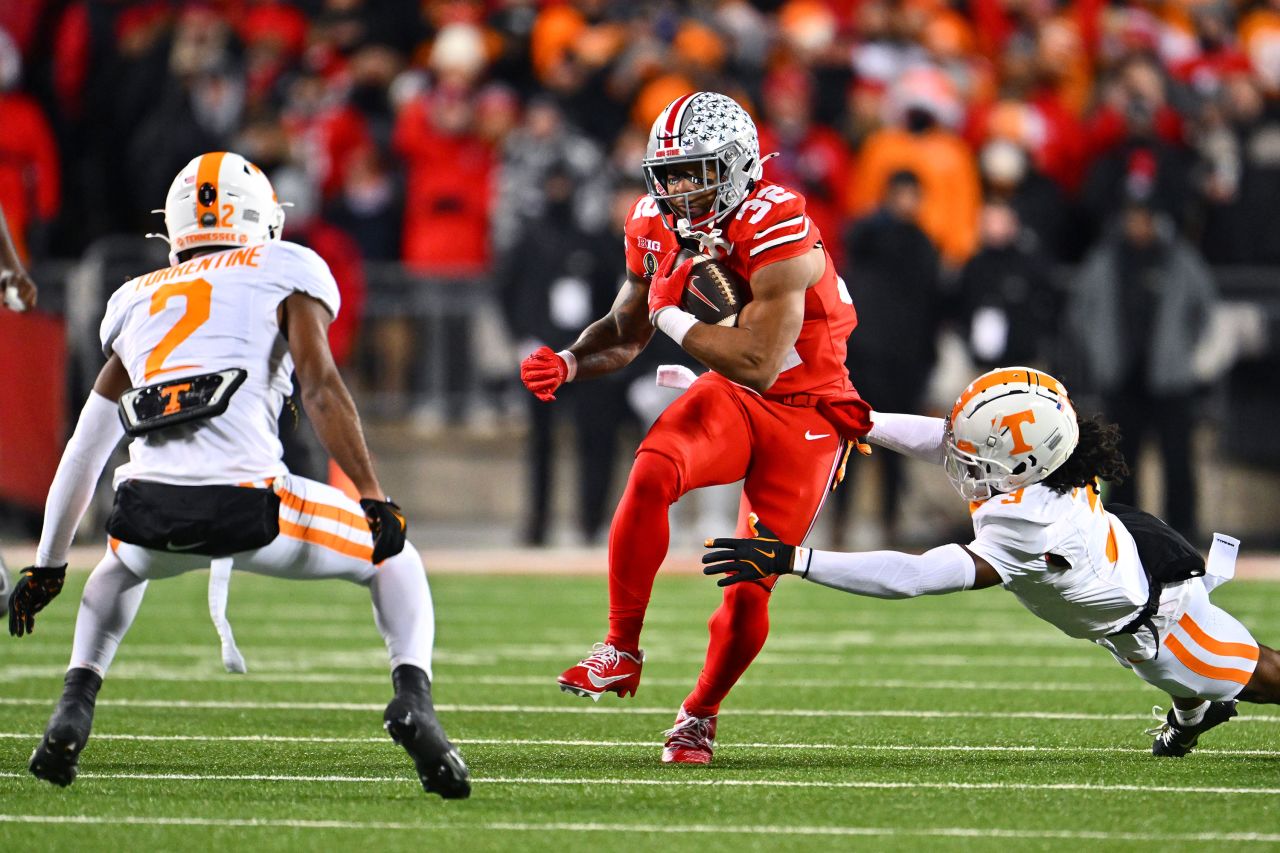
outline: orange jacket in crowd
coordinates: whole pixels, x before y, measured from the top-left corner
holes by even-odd
[[[958,266],[968,259],[976,248],[978,219],[981,202],[980,181],[973,153],[959,136],[947,130],[936,128],[917,134],[891,127],[874,132],[867,140],[857,160],[849,186],[848,207],[852,218],[861,218],[879,206],[890,176],[897,171],[910,170],[919,178],[923,196],[919,224],[949,263]]]

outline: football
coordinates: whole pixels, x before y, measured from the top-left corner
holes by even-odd
[[[725,326],[735,326],[738,313],[747,300],[747,288],[745,282],[723,263],[687,249],[682,249],[678,257],[681,264],[685,258],[694,257],[694,263],[684,290],[682,308],[701,322]]]

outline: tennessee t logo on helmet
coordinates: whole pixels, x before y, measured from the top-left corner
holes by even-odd
[[[1080,437],[1076,415],[1063,384],[1048,374],[1026,367],[998,368],[975,379],[959,397],[950,415],[946,444],[946,469],[950,480],[965,500],[982,501],[998,493],[1008,493],[1041,481],[1068,460]]]

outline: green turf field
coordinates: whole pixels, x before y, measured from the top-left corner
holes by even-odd
[[[207,612],[204,573],[154,583],[100,696],[95,730],[74,786],[60,790],[26,775],[25,764],[59,692],[83,573],[77,573],[28,639],[0,639],[0,849],[5,851],[253,849],[483,850],[644,849],[750,850],[1235,849],[1280,849],[1280,709],[1251,706],[1185,760],[1151,758],[1148,709],[1163,698],[1089,644],[1064,638],[998,590],[902,602],[863,600],[788,579],[775,596],[771,642],[722,710],[715,764],[710,768],[667,768],[658,763],[662,733],[700,668],[706,620],[719,595],[711,581],[692,577],[659,579],[646,631],[648,661],[638,697],[593,704],[558,692],[553,678],[603,634],[604,579],[443,575],[433,579],[438,621],[436,695],[447,730],[459,741],[476,778],[471,800],[447,803],[423,794],[403,753],[381,734],[381,711],[391,690],[365,590],[337,582],[290,582],[236,575],[229,610],[250,674],[223,674]],[[1280,643],[1280,584],[1236,581],[1214,594],[1265,642]]]

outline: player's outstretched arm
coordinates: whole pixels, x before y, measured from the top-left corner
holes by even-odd
[[[0,296],[4,304],[14,311],[26,311],[36,305],[38,295],[36,285],[27,273],[13,243],[5,215],[0,207]]]
[[[530,392],[545,402],[554,399],[554,392],[565,382],[596,377],[619,370],[631,362],[649,342],[654,330],[648,319],[648,284],[642,279],[629,273],[608,315],[589,325],[566,351],[557,353],[544,346],[526,358],[521,365],[521,379]]]
[[[731,380],[760,392],[767,391],[785,366],[785,361],[799,336],[803,322],[805,290],[818,280],[825,268],[825,256],[820,249],[768,265],[752,274],[750,284],[753,298],[740,311],[736,327],[720,326],[696,322],[672,336],[686,351],[704,365]],[[651,298],[649,308],[654,315],[671,304],[670,294],[666,294],[668,301],[664,307]],[[655,289],[661,285],[655,275]]]
[[[868,442],[913,458],[939,465],[945,461],[946,422],[940,418],[906,414],[873,412],[871,418],[873,425],[866,437]]]
[[[118,356],[112,355],[102,369],[81,412],[74,432],[65,448],[47,498],[43,526],[34,565],[23,570],[10,598],[9,632],[17,637],[33,632],[36,614],[55,598],[61,590],[67,562],[67,553],[105,464],[124,433],[118,414],[117,402],[121,394],[130,387],[130,380]]]
[[[752,515],[752,529],[759,535],[749,538],[719,538],[705,542],[707,547],[717,549],[703,556],[704,575],[728,575],[718,582],[720,586],[776,575],[793,573],[819,584],[857,594],[886,599],[898,599],[984,588],[998,584],[1001,578],[987,561],[960,545],[945,545],[917,556],[894,551],[852,553],[821,551],[785,544]]]

